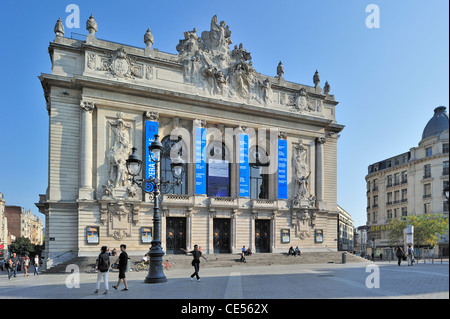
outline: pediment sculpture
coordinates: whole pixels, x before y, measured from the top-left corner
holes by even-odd
[[[270,79],[259,74],[255,70],[252,65],[251,58],[251,53],[244,48],[242,43],[230,50],[229,46],[233,43],[230,37],[231,33],[228,25],[223,21],[217,23],[217,16],[214,16],[211,21],[211,26],[210,31],[203,31],[200,38],[198,37],[196,27],[191,31],[184,32],[184,39],[180,40],[176,48],[179,54],[183,69],[185,81],[189,82],[202,89],[210,95],[217,95],[229,98],[234,98],[245,102],[254,101],[258,103],[265,104],[272,102],[272,93]]]

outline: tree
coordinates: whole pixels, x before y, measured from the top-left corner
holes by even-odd
[[[439,237],[449,231],[449,218],[441,214],[434,214],[432,215],[423,215],[403,217],[399,219],[395,219],[391,221],[391,231],[389,234],[389,241],[391,245],[397,245],[403,242],[403,230],[409,225],[414,226],[414,244],[417,246],[426,246],[433,247],[439,243]]]
[[[15,253],[20,256],[24,256],[34,252],[34,246],[31,242],[29,238],[21,237],[17,237],[19,238],[16,238],[15,242],[11,244],[9,249],[11,253]]]

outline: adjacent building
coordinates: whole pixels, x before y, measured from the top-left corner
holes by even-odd
[[[17,237],[24,237],[30,239],[31,243],[35,245],[43,245],[43,234],[44,236],[43,221],[39,217],[31,213],[31,210],[27,210],[22,207],[18,206],[6,205],[5,208],[4,213],[7,220],[8,228],[8,235],[11,236],[11,244]]]
[[[338,250],[343,251],[349,251],[354,252],[354,224],[350,214],[346,211],[340,206],[338,205],[339,218],[338,223]]]
[[[448,203],[443,191],[449,183],[449,119],[444,106],[435,108],[433,117],[429,120],[423,131],[422,138],[417,147],[413,147],[408,151],[373,164],[368,167],[368,173],[366,177],[367,187],[367,215],[368,237],[371,247],[373,243],[380,252],[385,251],[385,257],[391,250],[388,240],[390,220],[404,216],[440,213],[448,214]],[[442,237],[436,252],[448,256],[448,244],[449,240],[448,235]]]
[[[336,122],[336,101],[327,81],[322,88],[319,71],[312,75],[312,86],[285,81],[283,62],[275,63],[273,76],[259,74],[252,64],[250,52],[241,44],[232,46],[230,27],[213,16],[209,30],[198,34],[196,29],[186,32],[176,46],[177,53],[166,53],[153,48],[154,38],[149,28],[144,35],[144,48],[97,39],[97,23],[92,15],[86,24],[89,33],[85,39],[64,37],[64,27],[59,19],[55,26],[55,39],[50,44],[51,72],[40,75],[49,117],[49,185],[37,205],[45,217],[47,267],[77,256],[96,256],[102,244],[112,248],[125,244],[130,255],[143,255],[148,251],[153,233],[153,197],[132,182],[125,163],[132,151],[144,161],[144,168],[137,178],[147,180],[155,175],[155,167],[149,159],[148,148],[157,133],[165,149],[161,156],[159,176],[166,181],[175,181],[170,165],[178,156],[185,161],[182,184],[164,188],[161,204],[161,244],[167,254],[179,253],[181,248],[191,249],[198,243],[207,254],[236,253],[244,245],[256,252],[286,252],[290,246],[299,246],[304,251],[336,251],[339,228],[336,183],[336,160],[338,136],[344,127]]]
[[[8,255],[7,253],[8,249],[8,245],[10,244],[10,240],[8,234],[8,228],[7,219],[5,213],[4,214],[5,208],[5,201],[3,193],[0,193],[0,259],[1,259]]]

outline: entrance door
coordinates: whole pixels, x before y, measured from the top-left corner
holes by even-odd
[[[186,218],[180,217],[166,217],[166,254],[179,254],[183,253],[180,248],[186,249]]]
[[[261,253],[265,253],[270,252],[270,220],[255,220],[255,246],[256,252]]]
[[[214,253],[230,253],[230,241],[231,219],[225,219],[215,218],[213,221],[213,237]]]

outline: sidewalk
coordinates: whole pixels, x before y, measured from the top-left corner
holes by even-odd
[[[68,288],[75,283],[72,279],[78,275],[70,274],[43,274],[36,277],[32,275],[25,277],[21,274],[9,281],[5,272],[0,272],[0,299],[35,298],[66,299],[204,299],[241,299],[342,298],[398,298],[402,299],[417,298],[449,298],[449,264],[419,264],[409,268],[405,263],[399,268],[396,263],[381,262],[367,263],[308,265],[303,264],[289,265],[256,266],[252,267],[242,266],[206,268],[200,268],[201,282],[189,280],[193,269],[176,269],[165,272],[168,282],[159,284],[148,284],[144,283],[147,272],[127,272],[129,291],[121,291],[123,284],[116,291],[111,287],[116,284],[118,272],[109,273],[109,295],[102,295],[105,284],[101,284],[99,296],[94,293],[97,274],[80,273],[79,278],[79,288]],[[368,288],[366,283],[374,268],[379,270],[379,288]]]

